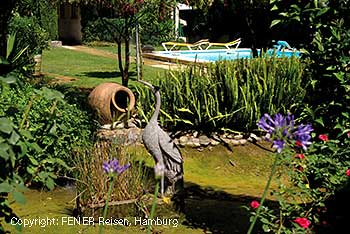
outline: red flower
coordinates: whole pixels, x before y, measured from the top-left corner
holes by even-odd
[[[329,140],[328,135],[324,134],[320,134],[318,137],[320,140],[324,141],[328,141]]]
[[[346,176],[350,177],[350,169],[347,169],[346,172]]]
[[[303,154],[297,154],[296,153],[295,158],[304,159],[305,157],[305,155]]]
[[[293,220],[293,221],[299,225],[300,226],[306,229],[307,228],[309,227],[311,223],[307,218],[302,218],[300,217]]]
[[[303,147],[303,144],[299,141],[297,140],[295,143],[297,147]]]
[[[251,208],[256,209],[260,206],[260,203],[257,201],[255,200],[250,203]]]

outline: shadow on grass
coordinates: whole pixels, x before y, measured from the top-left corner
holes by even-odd
[[[186,189],[185,210],[184,212],[186,220],[183,224],[189,227],[205,229],[208,233],[225,234],[243,234],[247,232],[250,223],[249,221],[250,215],[248,211],[244,206],[249,206],[249,203],[253,200],[259,200],[259,198],[248,196],[235,195],[213,189],[209,187],[203,188],[196,184],[186,183]],[[266,201],[266,205],[275,206],[278,204],[272,201]],[[258,231],[253,233],[259,233]]]
[[[85,72],[81,74],[84,76],[90,77],[93,78],[101,78],[101,79],[116,78],[121,77],[121,73],[118,71],[112,71],[114,72],[106,71],[94,71],[92,72]],[[129,76],[135,76],[136,74],[135,72],[131,71],[129,71]]]

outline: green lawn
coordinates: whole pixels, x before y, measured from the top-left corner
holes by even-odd
[[[51,48],[53,49],[43,51],[42,66],[42,72],[52,74],[67,76],[79,79],[68,84],[70,85],[85,88],[95,87],[97,85],[101,83],[111,81],[121,83],[121,76],[118,67],[117,59],[115,59],[92,55],[84,53],[63,48]],[[164,69],[155,68],[148,66],[143,66],[144,79],[149,80],[154,79],[165,72]],[[136,80],[136,67],[134,63],[132,63],[129,71],[131,75],[129,84]]]

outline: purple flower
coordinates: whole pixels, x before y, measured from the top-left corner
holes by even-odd
[[[293,133],[293,138],[296,142],[296,145],[302,147],[305,151],[310,144],[311,146],[311,131],[313,131],[313,129],[310,124],[305,125],[301,124],[302,125],[297,126],[296,130]]]
[[[110,174],[114,174],[118,175],[120,174],[130,167],[130,163],[127,164],[123,166],[119,165],[119,163],[118,159],[115,158],[106,162],[103,162],[102,167],[105,173]]]
[[[271,135],[271,139],[273,143],[273,147],[276,148],[278,153],[281,153],[286,144],[292,140],[294,140],[296,145],[306,150],[311,143],[311,135],[310,135],[313,130],[310,124],[304,125],[295,126],[294,119],[293,115],[289,114],[285,117],[281,114],[277,113],[273,118],[270,115],[266,114],[260,119],[257,125],[263,130]]]
[[[276,148],[279,153],[281,152],[285,145],[285,140],[286,140],[291,137],[291,130],[293,129],[294,125],[294,116],[288,114],[286,118],[282,115],[278,113],[272,118],[270,115],[266,114],[261,118],[257,125],[262,129],[270,134],[274,140],[273,143],[273,147]]]
[[[278,153],[281,153],[284,147],[285,143],[283,140],[274,140],[273,142],[273,146],[276,148]]]

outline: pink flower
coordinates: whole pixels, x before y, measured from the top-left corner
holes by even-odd
[[[305,157],[305,155],[303,154],[297,154],[296,153],[295,158],[304,159]]]
[[[348,132],[347,135],[347,137],[350,137],[350,132]]]
[[[324,134],[320,134],[318,137],[320,140],[325,141],[325,142],[329,140],[328,135]]]
[[[350,169],[347,169],[346,172],[346,176],[350,177]]]
[[[294,219],[293,221],[299,225],[300,226],[306,229],[307,228],[310,226],[311,222],[306,218],[299,217],[299,218]]]
[[[251,208],[256,209],[260,206],[260,203],[257,201],[255,200],[250,203]]]

